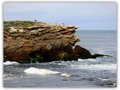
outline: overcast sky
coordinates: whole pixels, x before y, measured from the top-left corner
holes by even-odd
[[[62,23],[70,25],[75,25],[79,26],[79,30],[116,30],[117,26],[117,3],[90,3],[92,2],[88,3],[40,3],[36,2],[38,3],[4,3],[3,6],[3,19],[6,20],[35,20],[35,19],[39,21],[53,23],[62,24]]]

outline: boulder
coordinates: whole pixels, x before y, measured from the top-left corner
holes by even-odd
[[[91,54],[88,50],[78,45],[76,45],[74,49],[74,53],[77,54],[78,58],[84,59],[91,58],[92,55]]]
[[[95,54],[93,55],[90,53],[91,52],[86,49],[78,45],[76,45],[74,49],[74,52],[73,52],[75,56],[76,54],[77,58],[85,59],[92,58],[102,57],[106,56],[111,57],[109,55],[99,54]]]

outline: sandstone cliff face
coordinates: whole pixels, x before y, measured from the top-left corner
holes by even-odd
[[[54,58],[63,58],[65,53],[64,53],[66,49],[66,51],[67,52],[72,52],[72,46],[74,46],[77,41],[78,43],[79,39],[78,37],[74,35],[75,31],[78,27],[74,26],[60,25],[49,24],[40,22],[24,21],[8,21],[4,22],[4,55],[6,60],[9,59],[9,60],[18,61],[24,61],[32,58],[33,57],[38,59],[38,57],[41,61],[46,59],[51,60],[52,57],[52,60],[54,55]],[[69,49],[68,51],[67,49],[68,47]],[[50,58],[47,58],[48,57]]]
[[[92,55],[91,54],[88,50],[78,45],[77,44],[74,49],[73,47],[75,44],[75,43],[79,41],[79,39],[76,35],[75,37],[75,30],[79,27],[74,26],[62,25],[49,24],[40,22],[26,21],[4,21],[4,61],[8,60],[11,61],[15,61],[23,63],[27,63],[32,62],[32,63],[37,62],[46,62],[58,60],[65,60],[63,61],[70,60],[78,60],[78,58],[86,59],[89,58],[103,57],[105,55],[100,54],[96,54]],[[108,56],[107,54],[106,56]]]

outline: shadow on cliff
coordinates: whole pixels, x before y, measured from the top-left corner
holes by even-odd
[[[65,61],[69,61],[76,60],[77,62],[78,58],[83,59],[95,58],[107,56],[109,57],[109,55],[100,54],[96,54],[92,55],[88,50],[78,45],[77,44],[73,50],[72,46],[68,46],[60,49],[47,51],[41,50],[43,51],[37,51],[33,52],[30,54],[29,55],[29,60],[28,58],[29,61],[27,62],[33,62],[31,63],[40,62],[44,62],[57,61],[61,60]]]

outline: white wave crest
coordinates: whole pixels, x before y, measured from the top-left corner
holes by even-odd
[[[68,77],[74,76],[71,74],[65,73],[61,73],[61,76],[69,78]]]
[[[78,59],[78,61],[86,61],[83,59]]]
[[[42,75],[53,74],[57,74],[61,72],[55,71],[54,71],[46,69],[41,69],[33,67],[31,67],[29,68],[24,70],[25,73],[30,74],[37,74]]]
[[[19,63],[12,61],[7,61],[2,63],[4,64],[2,65],[18,65]]]
[[[91,65],[87,64],[83,64],[85,65],[71,65],[72,68],[84,69],[91,70],[116,70],[117,69],[117,65],[115,64],[89,64]]]
[[[78,61],[91,61],[96,62],[96,59],[78,59]]]

